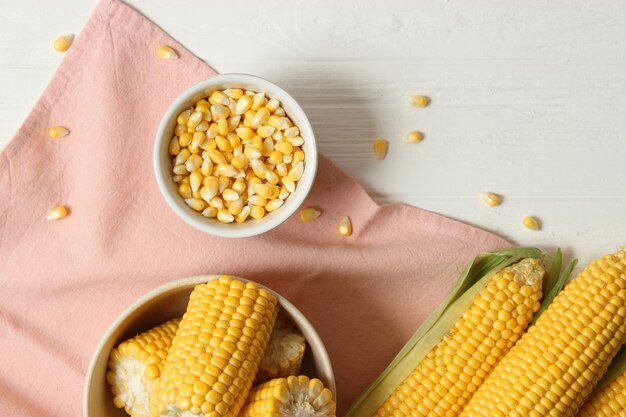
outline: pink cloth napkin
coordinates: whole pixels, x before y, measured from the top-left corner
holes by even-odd
[[[195,230],[176,217],[161,197],[152,173],[151,150],[157,125],[170,101],[189,85],[215,74],[213,70],[130,7],[115,0],[104,0],[97,8],[23,126],[0,157],[0,407],[7,416],[75,416],[80,415],[83,379],[91,356],[104,331],[121,311],[142,294],[170,280],[201,273],[234,274],[256,280],[283,294],[308,316],[327,346],[337,376],[339,415],[390,361],[420,323],[438,305],[465,264],[479,252],[509,245],[506,241],[487,232],[435,214],[403,205],[376,205],[354,181],[322,156],[316,182],[306,204],[321,207],[324,213],[316,222],[302,223],[296,216],[266,235],[240,240],[218,239]],[[163,44],[171,45],[181,56],[177,61],[158,61],[154,49]],[[72,211],[67,218],[54,222],[45,221],[48,210],[63,203]],[[336,230],[339,219],[348,214],[353,221],[354,235],[342,239]],[[71,132],[69,136],[54,140],[47,136],[48,126],[65,125]]]

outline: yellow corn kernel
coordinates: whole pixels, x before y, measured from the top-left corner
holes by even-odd
[[[62,219],[68,215],[68,211],[66,207],[62,206],[58,206],[54,208],[47,214],[47,220],[49,221]]]
[[[207,151],[210,159],[213,163],[218,164],[224,164],[227,162],[225,157],[224,156],[219,150],[215,149],[212,149]]]
[[[330,390],[324,387],[322,382],[318,379],[292,375],[285,378],[273,379],[254,388],[250,393],[238,417],[260,417],[293,416],[335,417],[336,411],[336,406]]]
[[[232,149],[234,149],[240,146],[241,144],[241,139],[236,134],[232,133],[228,133],[227,136],[227,138],[229,142]]]
[[[246,183],[241,178],[233,183],[232,188],[234,190],[239,194],[243,194],[246,191],[247,187]]]
[[[222,198],[226,201],[234,201],[239,199],[239,195],[235,190],[228,188],[224,190],[222,194]]]
[[[179,137],[182,133],[187,132],[187,127],[185,123],[185,125],[177,124],[177,125],[174,130],[174,134]]]
[[[293,145],[289,142],[278,142],[273,148],[280,152],[284,155],[292,154],[293,150]]]
[[[184,200],[187,205],[194,210],[197,211],[201,212],[206,206],[206,202],[200,199],[196,198],[189,198]]]
[[[205,178],[203,187],[200,190],[201,198],[208,203],[217,195],[219,187],[219,181],[217,177],[212,176]]]
[[[54,139],[59,138],[61,138],[66,136],[70,133],[68,129],[62,126],[56,126],[48,128],[48,132],[49,136]]]
[[[237,101],[235,114],[237,115],[241,115],[245,113],[245,112],[249,110],[252,104],[252,99],[251,97],[247,95],[242,95]]]
[[[224,136],[220,135],[218,135],[215,139],[217,146],[220,151],[225,152],[230,151],[232,148],[229,141]]]
[[[527,258],[497,272],[472,302],[468,309],[452,324],[449,331],[404,379],[378,409],[374,416],[395,415],[397,411],[409,409],[407,415],[442,417],[450,415],[458,415],[476,390],[494,369],[497,364],[523,335],[526,328],[532,320],[534,312],[538,310],[543,276],[545,271],[541,260],[537,258]],[[459,406],[455,412],[452,406]],[[519,417],[529,415],[523,412]],[[511,416],[516,414],[501,414]]]
[[[212,93],[209,98],[209,102],[213,104],[219,104],[224,106],[228,106],[230,102],[230,97],[223,92],[218,90]]]
[[[177,137],[175,136],[170,140],[168,148],[168,153],[172,156],[176,156],[180,151],[180,145]]]
[[[257,135],[261,137],[262,138],[270,138],[276,129],[272,126],[266,125],[262,125],[264,126],[260,126],[257,130]]]
[[[295,137],[299,135],[299,131],[298,127],[294,126],[288,128],[284,130],[284,135],[286,138],[290,138]]]
[[[106,380],[110,384],[113,394],[115,407],[124,408],[128,414],[137,417],[151,417],[156,410],[150,406],[150,397],[154,401],[158,393],[158,378],[161,374],[163,362],[167,355],[167,351],[173,341],[180,319],[174,319],[121,343],[111,351],[108,364],[109,369],[106,375]]]
[[[203,182],[203,178],[199,171],[193,171],[189,176],[189,184],[193,193],[198,192]]]
[[[414,107],[418,107],[422,108],[427,106],[429,104],[430,100],[428,97],[420,95],[414,95],[408,97],[408,101],[410,105]]]
[[[199,169],[202,165],[203,161],[202,157],[196,154],[192,154],[187,160],[185,163],[186,168],[188,172],[193,172]]]
[[[209,206],[212,207],[219,209],[224,207],[224,204],[222,199],[216,196],[211,199],[209,203]]]
[[[256,111],[260,109],[266,102],[267,100],[264,94],[265,93],[255,93],[253,97],[252,106],[251,104],[251,109]]]
[[[54,41],[53,46],[54,50],[58,52],[66,52],[69,48],[71,45],[73,41],[73,35],[69,34],[71,35],[65,35],[58,38]]]
[[[223,208],[219,208],[218,211],[217,216],[217,220],[223,223],[231,223],[234,221],[234,217],[227,209]]]
[[[303,151],[302,150],[298,150],[294,152],[293,157],[291,163],[294,165],[298,164],[299,162],[304,161],[305,155]],[[284,161],[285,163],[289,163],[290,162]]]
[[[156,411],[153,415],[173,415],[238,416],[251,388],[267,345],[277,312],[277,300],[272,294],[252,283],[246,283],[223,276],[218,279],[196,286],[190,296],[187,308],[163,365],[157,397],[151,402]],[[216,215],[219,222],[233,222],[234,216],[222,207]]]
[[[352,233],[352,226],[350,218],[347,215],[340,220],[338,228],[338,231],[340,235],[346,237],[351,235]]]
[[[206,133],[208,139],[214,139],[219,133],[219,131],[217,123],[211,123]]]
[[[243,153],[236,156],[231,160],[231,164],[234,168],[239,169],[245,169],[248,165],[248,159],[245,153]]]
[[[280,116],[275,115],[271,115],[267,121],[267,125],[273,127],[277,130],[284,130],[288,128],[289,127],[288,122],[288,118]]]
[[[239,89],[234,89],[230,88],[232,89],[227,89],[222,92],[232,99],[238,99],[243,96],[243,90]]]
[[[295,147],[298,146],[298,147],[303,145],[304,143],[304,139],[300,136],[295,136],[293,137],[287,138],[286,141],[290,143]]]
[[[285,116],[285,112],[283,108],[282,107],[278,107],[274,112],[273,111],[274,115],[282,117],[283,116]]]
[[[219,192],[222,193],[226,188],[230,187],[231,183],[231,179],[229,177],[223,176],[221,176],[217,179],[219,179]]]
[[[377,159],[381,160],[384,159],[387,153],[388,147],[388,143],[386,140],[378,139],[374,141],[373,146],[374,152],[377,158]]]
[[[260,107],[262,108],[259,108],[254,117],[252,123],[256,126],[260,126],[266,124],[270,116],[270,113],[268,109],[264,107]]]
[[[192,197],[192,190],[190,184],[187,184],[183,183],[179,185],[178,190],[179,195],[184,199],[187,199]]]
[[[264,207],[267,203],[267,198],[261,197],[260,195],[254,194],[248,197],[248,203],[254,206],[262,206]]]
[[[485,203],[490,206],[493,207],[500,205],[502,200],[501,196],[497,194],[490,192],[482,192],[481,195]]]
[[[188,109],[183,111],[178,115],[177,119],[177,123],[181,125],[187,125],[190,116],[192,111],[191,109]]]
[[[182,133],[179,138],[179,143],[181,147],[186,147],[190,145],[193,137],[189,132],[184,132],[186,133]]]
[[[240,214],[243,208],[243,199],[239,198],[233,201],[227,202],[226,201],[228,211],[234,216],[236,216]]]
[[[229,118],[228,119],[228,130],[229,132],[233,132],[236,130],[240,123],[241,116],[233,116]]]
[[[251,211],[251,207],[249,206],[245,206],[241,209],[240,213],[235,216],[235,221],[238,223],[243,223],[250,215]]]
[[[247,141],[253,138],[254,136],[254,131],[250,128],[244,127],[240,127],[235,130],[236,133],[242,140]]]
[[[204,159],[200,169],[200,173],[205,177],[206,177],[210,176],[213,171],[213,166],[212,161],[208,158]]]
[[[266,181],[273,185],[279,184],[278,183],[280,179],[273,171],[269,170],[267,170],[265,174],[265,177]]]
[[[522,219],[522,223],[527,229],[532,230],[540,230],[541,226],[537,218],[533,216],[527,216]]]
[[[162,60],[174,60],[178,59],[178,56],[176,52],[170,47],[166,45],[160,45],[156,50],[157,57]]]
[[[220,119],[217,121],[218,133],[218,134],[225,137],[229,132],[228,129],[228,121],[225,119]]]
[[[210,218],[214,218],[217,216],[218,210],[217,208],[211,207],[207,207],[202,211],[202,215],[205,217]]]
[[[423,133],[416,131],[412,131],[407,134],[407,135],[404,142],[408,144],[410,144],[417,143],[422,141],[424,137]]]
[[[267,102],[266,107],[270,112],[274,112],[280,105],[280,101],[279,100],[275,98],[272,98]]]
[[[303,162],[300,161],[292,165],[292,169],[289,171],[288,178],[293,181],[295,182],[300,180],[304,172],[304,166]]]
[[[264,150],[263,149],[263,138],[257,135],[256,135],[252,138],[251,143],[251,147],[260,151]]]
[[[282,183],[289,192],[292,193],[295,191],[296,186],[295,181],[289,178],[289,176],[283,176],[281,180]]]
[[[252,206],[251,209],[250,216],[253,218],[258,220],[259,219],[263,218],[265,215],[265,211],[264,207],[260,206]]]
[[[300,211],[300,217],[303,222],[307,222],[315,220],[320,217],[321,213],[322,212],[312,207],[308,207],[303,209]]]
[[[273,199],[269,201],[268,201],[266,205],[265,206],[265,210],[269,212],[275,211],[283,205],[284,201],[279,199]]]
[[[230,111],[228,107],[218,104],[213,104],[210,108],[211,113],[213,122],[214,121],[222,120],[228,118],[230,114]],[[222,134],[224,135],[227,133],[228,125],[227,119],[225,122],[226,129],[226,133]]]
[[[622,249],[615,254],[607,255],[593,262],[565,286],[538,318],[536,322],[497,365],[493,371],[476,392],[461,413],[460,417],[480,417],[493,416],[496,409],[501,416],[572,416],[578,410],[607,369],[626,338],[626,251]],[[522,411],[529,407],[537,412],[527,414]]]

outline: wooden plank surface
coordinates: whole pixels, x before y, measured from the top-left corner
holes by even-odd
[[[130,0],[133,5],[220,72],[245,72],[265,77],[285,87],[299,100],[312,121],[321,151],[358,180],[378,203],[404,202],[491,230],[519,244],[564,248],[567,255],[579,257],[583,263],[626,243],[626,1],[462,1],[458,0],[305,2],[301,1],[246,1],[210,2],[194,0],[183,2]],[[53,74],[62,57],[51,49],[51,42],[61,34],[79,32],[97,2],[70,0],[50,2],[27,1],[0,3],[0,147],[9,142]],[[370,143],[379,136],[390,141],[390,151],[385,161],[374,160]],[[477,195],[485,189],[505,195],[504,204],[496,209],[485,206]],[[408,107],[405,96],[416,93],[430,96],[433,104],[424,110]],[[540,217],[544,230],[534,233],[521,227],[521,217],[530,214]],[[401,143],[409,130],[422,130],[427,138],[416,146]]]

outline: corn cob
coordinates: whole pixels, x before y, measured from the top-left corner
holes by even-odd
[[[305,376],[290,376],[286,378],[273,379],[254,388],[249,395],[239,417],[282,417],[286,416],[301,417],[335,417],[336,407],[330,390],[324,387],[319,379],[310,379]]]
[[[165,416],[178,416],[235,417],[239,412],[251,387],[267,345],[277,312],[277,300],[272,294],[252,283],[246,283],[223,276],[218,279],[196,286],[190,296],[189,304],[164,362],[158,395],[151,396],[150,401],[154,414]]]
[[[622,250],[615,254],[606,256],[593,262],[562,290],[537,321],[504,358],[469,402],[460,417],[512,417],[573,416],[605,372],[614,356],[626,339],[626,251]]]
[[[533,318],[533,313],[540,309],[541,287],[544,270],[541,260],[534,258],[530,258],[505,268],[497,273],[444,338],[388,398],[373,416],[380,417],[400,415],[425,416],[445,416],[458,414],[471,396],[493,369],[497,363],[522,335]]]
[[[261,362],[257,376],[257,381],[260,383],[268,381],[275,378],[291,376],[299,373],[306,346],[305,338],[282,314],[278,314],[275,325],[270,338],[265,355]]]
[[[154,391],[158,385],[156,380],[160,374],[162,367],[162,362],[166,356],[179,323],[180,319],[174,319],[125,341],[112,350],[108,364],[109,368],[106,378],[111,387],[114,397],[114,403],[116,407],[125,409],[128,414],[134,417],[149,417],[150,413],[148,401],[150,393]]]
[[[478,255],[465,269],[444,301],[432,315],[424,322],[391,363],[351,406],[345,417],[397,416],[420,416],[455,415],[466,402],[497,361],[515,342],[521,335],[539,307],[544,270],[541,251],[535,248],[512,248]]]

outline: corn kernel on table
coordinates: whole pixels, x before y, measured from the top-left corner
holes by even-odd
[[[164,3],[130,2],[220,72],[248,72],[266,77],[288,88],[303,105],[314,125],[322,152],[359,181],[378,203],[405,202],[485,228],[520,244],[533,244],[547,250],[562,245],[568,257],[574,255],[586,261],[623,243],[624,182],[620,134],[623,81],[619,37],[618,4],[590,11],[581,2],[567,9],[541,2],[533,10],[484,3],[482,10],[455,3],[393,3],[380,10],[376,4],[342,3],[326,8],[303,4],[273,3],[260,9],[252,3],[211,4],[207,12],[215,16],[241,15],[242,30],[233,30],[232,21],[196,24],[183,17],[189,12]],[[5,33],[2,87],[6,91],[1,122],[5,132],[16,131],[62,59],[50,46],[57,35],[80,32],[97,3],[68,2],[49,9],[36,5],[1,6]],[[344,253],[350,241],[365,261],[367,245],[384,255],[375,235],[392,223],[384,215],[418,216],[416,224],[434,223],[439,237],[448,226],[467,235],[449,256],[449,269],[442,268],[443,254],[437,253],[437,274],[450,278],[474,246],[489,249],[504,245],[505,241],[432,215],[395,206],[376,207],[363,196],[357,201],[366,203],[354,239],[337,244],[337,254]],[[29,327],[38,342],[27,349],[54,348],[45,354],[69,364],[85,363],[84,352],[69,350],[27,319],[29,313],[15,308],[2,324],[15,336]],[[29,282],[20,285],[8,255],[24,260],[22,236],[33,232],[12,227],[9,220],[17,217],[12,213],[4,217],[0,246],[6,255],[0,266],[10,265],[0,280],[22,290]],[[72,298],[87,290],[86,283],[102,289],[101,279],[114,271],[97,271],[90,282],[89,271],[77,266],[82,289],[51,285],[51,293],[38,292],[39,303],[65,303],[73,309]],[[12,177],[21,171],[45,182],[36,170],[26,170],[14,143],[2,160],[5,185],[20,182]],[[20,136],[29,153],[41,146],[33,167],[44,161],[49,146],[24,141],[26,133],[38,138],[27,125]],[[0,378],[0,387],[13,399],[23,399],[24,375],[19,375],[16,386]],[[503,204],[492,209],[478,198],[479,191],[492,191],[504,196]],[[372,146],[376,138],[389,140],[390,147],[385,160],[377,160]],[[408,105],[407,95],[424,93],[432,103],[422,110]],[[301,304],[307,297],[282,275],[278,281]],[[10,405],[24,416],[42,412],[35,404],[17,402]],[[80,227],[97,213],[71,213],[69,227]],[[403,137],[412,129],[425,132],[424,142],[403,144]],[[541,231],[523,229],[522,217],[534,214],[540,221]],[[196,75],[211,73],[185,51],[180,49]],[[72,148],[65,147],[54,168],[71,167]],[[320,330],[333,351],[340,341],[329,325]],[[50,105],[55,118],[62,114],[78,125],[81,114],[62,112],[65,104],[61,99],[59,110]],[[93,252],[100,243],[104,256],[117,253],[114,247],[95,240],[84,250]],[[128,302],[109,294],[102,299],[108,308],[118,309]],[[45,125],[48,108],[31,114],[32,125]],[[338,178],[348,192],[358,194],[360,189],[343,176]],[[338,275],[355,281],[346,288],[353,292],[359,277],[342,269]],[[35,227],[38,213],[21,212],[19,219],[32,219],[28,227]],[[111,51],[111,55],[132,61],[133,51]],[[74,259],[61,244],[53,248],[61,258]],[[442,288],[429,289],[427,303],[441,296]],[[267,268],[255,270],[263,281],[272,277],[272,270]],[[0,196],[25,196],[20,190],[0,190]],[[97,45],[100,60],[108,56],[106,43]],[[340,385],[348,386],[349,375],[340,370]],[[139,280],[131,288],[140,292],[148,282]],[[321,187],[328,192],[331,183],[321,174]],[[80,331],[72,337],[74,347],[80,347]],[[321,168],[333,173],[334,167],[323,160]],[[188,6],[201,11],[206,5],[190,2]],[[147,222],[134,230],[149,233]],[[332,207],[350,208],[348,202],[342,201]],[[81,373],[80,366],[71,369],[74,378]],[[138,266],[150,269],[145,260],[137,260]],[[88,184],[78,175],[76,186]],[[11,207],[22,207],[25,201],[15,201]],[[396,320],[398,310],[385,312]],[[61,407],[47,414],[63,415]],[[41,271],[42,265],[35,261],[31,267]],[[298,277],[305,282],[316,273]],[[413,248],[399,248],[414,256]],[[106,93],[104,84],[93,90]],[[76,242],[62,242],[70,249]],[[276,24],[254,24],[276,20]],[[142,278],[121,275],[121,279]],[[180,270],[171,265],[171,274]]]

